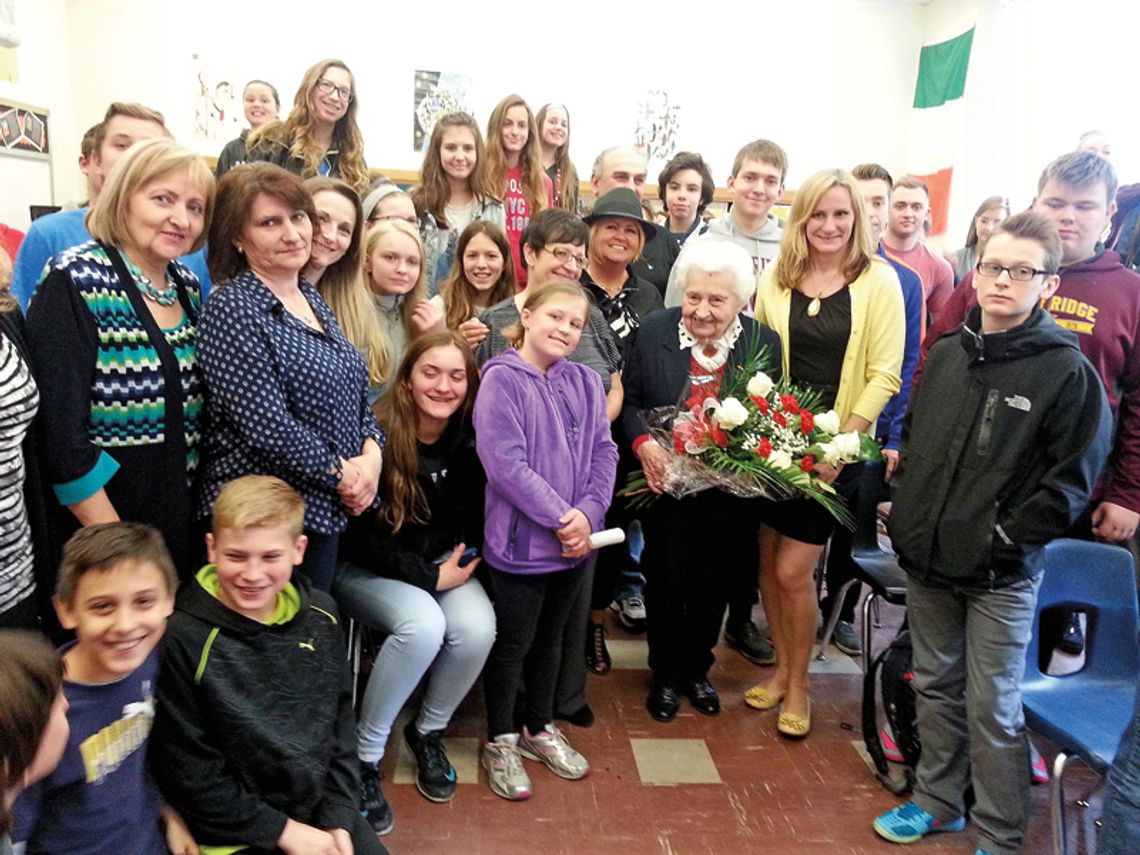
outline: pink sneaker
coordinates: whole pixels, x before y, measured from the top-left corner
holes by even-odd
[[[904,763],[905,759],[894,740],[892,735],[888,729],[884,727],[880,732],[880,740],[885,757],[888,761],[900,764]]]
[[[1050,778],[1045,759],[1039,752],[1034,744],[1030,740],[1031,768],[1031,783],[1035,785],[1049,783]]]

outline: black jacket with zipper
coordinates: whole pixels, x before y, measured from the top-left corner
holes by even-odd
[[[1112,420],[1105,393],[1094,368],[1080,352],[1075,334],[1060,328],[1049,314],[1037,307],[1024,323],[1004,333],[980,334],[980,309],[975,308],[960,329],[933,344],[923,381],[911,399],[903,430],[899,468],[892,482],[893,505],[888,529],[903,569],[916,580],[932,586],[977,586],[999,588],[1036,575],[1033,556],[1044,544],[1066,531],[1082,512],[1112,446]]]

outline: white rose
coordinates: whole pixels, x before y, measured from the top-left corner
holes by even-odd
[[[830,434],[838,434],[840,427],[840,422],[838,414],[833,409],[822,414],[814,415],[814,426]]]
[[[761,371],[755,374],[748,382],[747,387],[747,392],[750,397],[766,397],[774,387],[774,383],[770,377]]]
[[[835,444],[831,442],[821,443],[818,447],[822,453],[822,462],[831,466],[836,466],[840,461],[841,454]]]
[[[772,466],[779,469],[791,469],[793,466],[793,461],[790,455],[783,448],[772,452],[768,459],[768,463]]]
[[[713,414],[713,419],[723,430],[731,430],[743,424],[749,418],[749,412],[739,400],[730,396],[723,401]]]
[[[859,434],[856,432],[848,432],[850,433],[837,434],[832,441],[839,455],[842,462],[851,462],[858,459],[861,443]]]

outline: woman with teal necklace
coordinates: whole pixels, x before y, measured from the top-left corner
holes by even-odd
[[[29,349],[40,390],[47,449],[45,472],[60,506],[56,518],[62,537],[78,526],[121,520],[146,522],[160,529],[181,572],[190,572],[195,556],[189,535],[191,489],[198,462],[202,383],[196,360],[197,326],[201,300],[198,279],[174,259],[198,250],[203,245],[214,197],[214,178],[198,157],[165,138],[138,143],[118,161],[85,223],[94,240],[54,256],[28,310]]]

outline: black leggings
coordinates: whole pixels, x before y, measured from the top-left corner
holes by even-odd
[[[553,704],[561,654],[563,631],[579,592],[583,577],[583,564],[569,569],[541,574],[513,574],[490,568],[497,625],[496,639],[484,669],[483,678],[487,709],[489,738],[516,731],[514,710],[521,677],[526,673],[525,722],[531,733],[540,729],[553,720]]]

